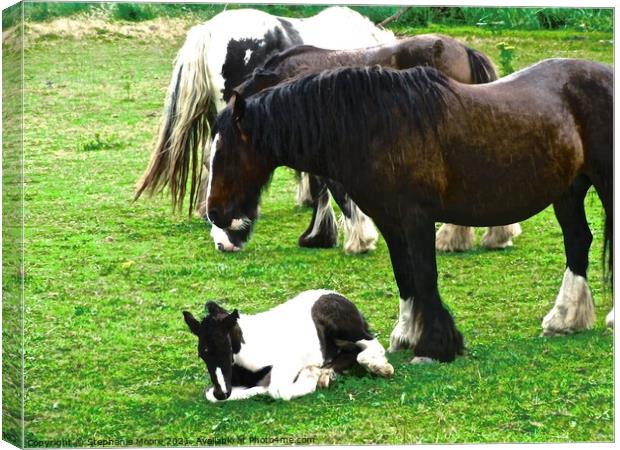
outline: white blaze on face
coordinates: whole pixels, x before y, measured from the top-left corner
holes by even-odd
[[[212,224],[212,226],[210,234],[214,242],[216,249],[222,251],[228,252],[237,251],[241,249],[236,246],[229,240],[228,236],[225,231],[219,228]]]
[[[222,372],[220,368],[218,366],[215,371],[217,381],[219,385],[219,386],[223,393],[227,393],[227,389],[225,380]]]
[[[210,153],[209,172],[209,176],[207,189],[205,202],[206,206],[207,213],[209,210],[208,200],[210,196],[212,184],[213,172],[213,163],[216,151],[217,151],[218,142],[220,137],[219,133],[215,135],[210,147]]]

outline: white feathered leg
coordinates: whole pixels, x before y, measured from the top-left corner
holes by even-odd
[[[481,243],[482,246],[488,249],[501,249],[509,247],[513,245],[513,239],[520,235],[522,231],[519,223],[509,225],[505,226],[489,227],[483,236]]]
[[[574,274],[571,270],[567,268],[564,274],[562,285],[554,306],[550,312],[545,316],[542,323],[543,331],[543,335],[548,336],[570,334],[575,332],[589,329],[594,325],[595,319],[594,305],[591,292],[586,279],[584,277]]]
[[[369,251],[375,250],[378,238],[378,234],[372,221],[367,215],[363,213],[355,203],[349,199],[349,205],[351,213],[351,218],[344,217],[344,230],[345,240],[343,248],[346,253],[351,254],[356,254],[365,253]]]
[[[473,247],[475,236],[473,227],[460,226],[458,225],[444,223],[437,232],[436,237],[436,250],[447,252],[461,252],[469,250]]]

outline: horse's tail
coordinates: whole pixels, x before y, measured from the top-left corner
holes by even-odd
[[[488,57],[482,53],[472,48],[466,47],[472,78],[473,84],[481,84],[494,81],[498,79],[498,75],[492,63]]]
[[[210,32],[207,24],[193,27],[189,32],[187,39],[177,55],[172,76],[166,97],[163,115],[159,128],[158,138],[148,166],[136,188],[134,199],[139,198],[145,191],[152,195],[161,191],[168,185],[171,193],[173,209],[182,210],[188,177],[191,181],[190,194],[190,214],[197,198],[197,182],[200,176],[202,155],[200,151],[205,147],[209,134],[208,114],[214,110],[213,95],[206,59],[210,38]]]
[[[610,209],[605,208],[604,236],[603,259],[603,272],[604,280],[612,286],[613,286],[613,202],[611,202]]]

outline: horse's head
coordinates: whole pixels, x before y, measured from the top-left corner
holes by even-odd
[[[232,374],[233,354],[239,352],[240,346],[243,341],[241,330],[237,323],[239,316],[236,309],[230,314],[214,302],[210,302],[205,306],[209,314],[200,322],[189,312],[183,311],[185,321],[192,333],[198,337],[198,355],[205,363],[214,389],[213,393],[216,399],[225,400],[230,396],[232,388]]]
[[[258,212],[258,205],[262,188],[268,181],[275,167],[270,158],[254,147],[245,119],[246,102],[242,96],[235,92],[229,105],[219,116],[213,128],[214,137],[211,147],[209,178],[207,192],[207,216],[210,222],[224,230],[240,230],[256,219]]]

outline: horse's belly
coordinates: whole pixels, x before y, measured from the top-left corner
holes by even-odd
[[[568,188],[583,166],[583,156],[580,148],[565,147],[565,152],[554,152],[545,148],[533,149],[521,152],[517,151],[495,159],[481,158],[473,150],[469,155],[470,161],[466,164],[468,171],[453,170],[448,188],[441,196],[436,214],[437,221],[476,226],[502,225],[524,220],[536,214],[558,199]]]

